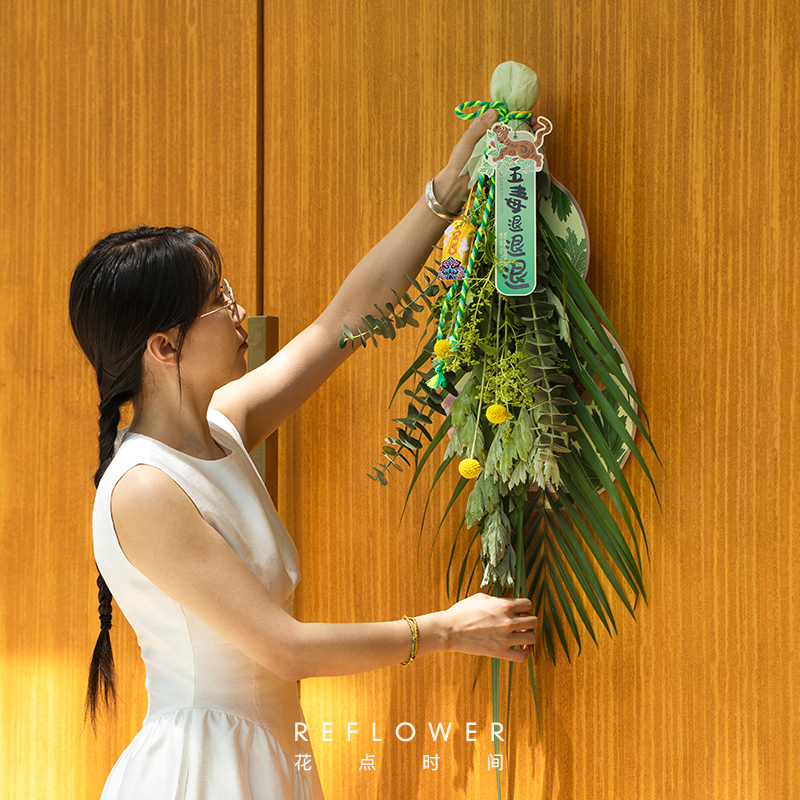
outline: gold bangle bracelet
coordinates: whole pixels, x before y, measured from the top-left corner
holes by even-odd
[[[418,627],[416,618],[410,618],[404,615],[403,618],[408,624],[410,628],[412,636],[412,645],[410,658],[406,661],[400,663],[404,666],[409,666],[415,657],[417,650],[419,638]]]

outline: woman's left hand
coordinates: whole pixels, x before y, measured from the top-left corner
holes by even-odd
[[[497,121],[498,115],[496,110],[492,109],[475,118],[452,150],[447,166],[437,175],[434,181],[434,193],[439,203],[448,209],[455,209],[462,205],[462,198],[467,194],[469,185],[469,175],[460,173],[471,156],[477,143],[491,126]]]

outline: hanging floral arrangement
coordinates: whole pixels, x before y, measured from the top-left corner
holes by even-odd
[[[445,450],[430,482],[428,496],[441,480],[454,481],[452,493],[438,526],[437,538],[458,498],[468,492],[463,519],[454,524],[447,580],[448,597],[456,543],[465,530],[472,536],[457,575],[456,599],[469,591],[480,565],[481,587],[499,595],[528,596],[539,619],[542,646],[554,664],[558,642],[569,660],[569,637],[582,647],[581,627],[596,641],[597,619],[610,634],[617,627],[604,584],[609,585],[632,616],[640,595],[646,600],[639,534],[649,557],[643,522],[622,467],[630,454],[638,461],[655,491],[653,480],[635,440],[637,430],[656,454],[628,363],[613,326],[586,283],[589,251],[585,221],[573,197],[549,173],[542,145],[552,123],[532,111],[538,97],[538,77],[526,66],[509,61],[496,69],[491,82],[492,102],[465,102],[455,109],[460,118],[471,119],[489,108],[498,110],[499,119],[478,144],[465,168],[470,174],[470,193],[462,214],[446,231],[437,271],[426,266],[422,282],[411,280],[413,290],[363,319],[355,331],[345,328],[339,346],[376,343],[378,336],[394,338],[396,328],[419,325],[414,313],[429,311],[420,353],[397,383],[409,402],[394,436],[387,437],[369,477],[385,486],[392,471],[413,470],[406,503],[432,455]],[[499,715],[499,661],[493,658],[492,675],[495,720]],[[600,495],[605,492],[622,521],[620,525]],[[528,660],[530,680],[539,713],[532,663]]]

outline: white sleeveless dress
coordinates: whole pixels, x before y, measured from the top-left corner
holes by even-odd
[[[119,478],[135,464],[150,464],[163,470],[188,494],[202,515],[224,538],[290,615],[294,590],[300,578],[297,552],[234,425],[220,412],[209,409],[208,420],[212,434],[227,455],[219,460],[202,460],[187,455],[149,437],[122,429],[117,436],[115,455],[98,485],[93,512],[93,537],[96,562],[120,610],[136,632],[146,670],[148,709],[142,727],[113,767],[100,800],[300,800],[324,799],[310,742],[295,741],[295,723],[305,723],[296,681],[285,681],[244,655],[217,632],[162,592],[127,560],[116,538],[110,510],[110,495]]]

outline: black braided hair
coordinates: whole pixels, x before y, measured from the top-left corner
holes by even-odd
[[[121,407],[141,394],[143,380],[143,356],[149,336],[179,326],[177,353],[179,390],[180,386],[180,356],[185,335],[212,293],[218,291],[222,270],[221,259],[215,246],[206,236],[191,228],[155,228],[140,226],[135,228],[110,234],[96,243],[76,267],[70,286],[69,310],[72,327],[81,348],[95,369],[99,393],[99,464],[93,480],[96,488],[114,456]],[[112,595],[99,569],[97,579],[100,627],[89,670],[85,714],[95,727],[101,696],[104,706],[114,708],[116,698],[116,678],[109,632],[112,624]]]

